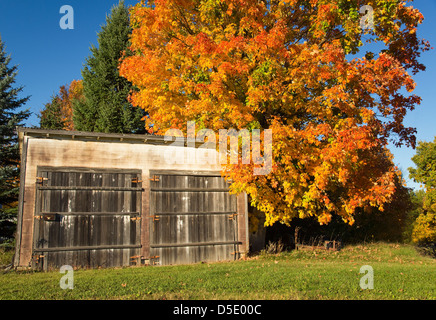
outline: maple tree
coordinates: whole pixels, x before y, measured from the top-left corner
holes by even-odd
[[[253,175],[254,162],[223,165],[222,174],[232,181],[231,192],[248,192],[254,205],[266,215],[266,226],[277,222],[288,223],[294,218],[317,217],[319,223],[328,224],[334,213],[352,225],[356,209],[372,206],[381,210],[394,194],[396,171],[387,144],[415,146],[415,128],[404,127],[403,120],[406,113],[420,103],[421,98],[411,93],[416,86],[412,76],[426,67],[417,60],[422,52],[429,50],[429,43],[417,37],[417,28],[424,16],[416,9],[399,0],[287,0],[283,1],[217,0],[158,0],[138,3],[129,10],[132,30],[129,50],[134,53],[123,56],[119,72],[138,89],[131,93],[130,102],[147,111],[146,126],[156,134],[164,134],[168,128],[185,129],[187,121],[195,121],[197,130],[208,128],[217,132],[221,129],[272,129],[272,171],[264,175]],[[362,16],[358,11],[364,4],[373,8],[374,28],[362,28]],[[361,51],[367,47],[380,49],[362,55]]]
[[[66,130],[75,130],[73,118],[74,110],[74,106],[77,101],[84,101],[84,93],[83,80],[73,80],[68,87],[64,86],[61,86],[59,94],[60,94],[60,99],[62,118],[63,116],[64,128]]]

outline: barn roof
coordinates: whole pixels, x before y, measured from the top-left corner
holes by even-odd
[[[162,145],[168,145],[176,141],[176,137],[167,137],[167,139],[163,136],[147,134],[127,134],[109,133],[93,132],[77,131],[55,130],[41,129],[35,128],[17,127],[17,131],[21,142],[22,136],[29,136],[37,138],[57,139],[68,140],[90,141],[131,143]],[[205,144],[202,142],[196,142],[196,147]],[[185,138],[185,145],[188,145]]]

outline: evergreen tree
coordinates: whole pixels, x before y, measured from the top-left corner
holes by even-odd
[[[85,99],[81,101],[76,101],[74,108],[74,125],[77,130],[86,131],[125,133],[145,133],[144,122],[140,120],[144,115],[144,111],[131,105],[127,99],[132,87],[131,83],[124,78],[119,76],[118,66],[120,58],[129,45],[129,37],[131,30],[128,10],[122,0],[118,5],[112,8],[111,13],[106,19],[106,23],[98,34],[98,47],[91,46],[91,55],[87,60],[82,73]]]
[[[46,103],[44,108],[38,116],[40,120],[40,129],[44,129],[63,130],[65,125],[65,124],[62,118],[61,105],[57,96],[53,96],[50,103]]]
[[[16,202],[18,199],[19,187],[19,162],[20,158],[19,153],[18,138],[16,134],[16,126],[21,125],[23,121],[29,117],[30,113],[28,110],[23,111],[17,110],[28,101],[29,97],[22,98],[18,97],[19,93],[23,90],[23,87],[14,87],[17,70],[17,66],[8,67],[11,60],[11,56],[6,54],[4,44],[0,38],[0,238],[11,238],[15,229],[15,225],[14,221],[17,213]]]

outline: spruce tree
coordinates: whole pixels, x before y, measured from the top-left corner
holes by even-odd
[[[82,73],[85,99],[81,101],[76,101],[74,108],[74,125],[77,130],[120,133],[145,133],[144,122],[140,120],[144,115],[144,111],[131,105],[127,99],[132,87],[131,83],[119,75],[118,67],[120,58],[129,45],[129,37],[131,30],[128,10],[122,0],[118,5],[113,7],[110,14],[106,19],[106,23],[98,34],[98,47],[91,46],[91,55],[87,59]]]
[[[42,129],[63,130],[66,122],[62,119],[61,104],[57,96],[52,96],[50,103],[46,103],[44,108],[38,116],[40,120],[40,128]]]
[[[23,124],[21,123],[30,116],[29,110],[18,110],[28,101],[29,97],[20,98],[19,95],[23,87],[15,87],[15,79],[17,75],[17,66],[9,66],[11,59],[10,55],[6,54],[5,47],[0,36],[0,239],[11,238],[15,229],[15,220],[17,212],[16,202],[18,199],[19,187],[19,164],[20,158],[19,153],[18,138],[16,132],[16,127]]]

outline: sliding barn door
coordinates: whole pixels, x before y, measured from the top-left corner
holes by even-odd
[[[238,258],[238,233],[236,207],[236,195],[229,195],[229,184],[218,174],[214,175],[209,173],[163,172],[153,172],[149,173],[151,178],[150,187],[150,249],[152,261],[160,265],[193,263],[203,261],[212,261],[229,260]]]
[[[56,268],[65,265],[87,268],[128,266],[133,262],[137,262],[140,251],[141,184],[141,172],[129,170],[113,170],[54,168],[39,168],[37,176],[36,203],[34,230],[33,259],[34,267],[46,270]]]

